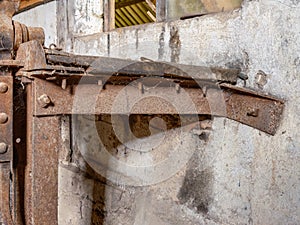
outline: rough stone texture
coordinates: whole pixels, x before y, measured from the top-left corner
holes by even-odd
[[[117,225],[174,224],[178,225],[197,224],[270,224],[274,225],[289,224],[300,224],[300,134],[300,80],[299,76],[300,66],[300,2],[293,0],[244,1],[241,9],[230,12],[214,14],[188,20],[149,24],[136,27],[117,29],[111,32],[78,37],[71,33],[91,27],[88,20],[73,20],[70,29],[61,29],[58,24],[59,35],[63,36],[67,33],[72,36],[71,41],[61,42],[63,47],[80,54],[105,56],[136,59],[146,57],[154,60],[173,61],[195,65],[220,66],[238,66],[250,77],[245,86],[278,96],[286,100],[286,106],[281,124],[275,136],[271,136],[231,120],[214,117],[212,130],[206,143],[190,130],[186,134],[187,141],[180,148],[184,150],[192,148],[196,153],[185,167],[168,180],[151,186],[137,187],[127,186],[121,183],[112,183],[99,175],[84,161],[77,145],[71,144],[72,148],[64,150],[60,171],[59,212],[60,224],[106,224]],[[82,142],[86,149],[98,147],[89,136],[88,122],[77,120],[72,130],[77,133],[80,123],[86,132],[87,142]],[[137,155],[122,148],[116,153],[121,161],[135,162]],[[257,74],[262,72],[266,75],[266,84],[262,85],[257,84]],[[101,135],[108,137],[111,129],[102,127]],[[169,133],[167,137],[175,140],[177,136]],[[140,157],[141,162],[148,162],[148,158]],[[74,12],[71,6],[68,15]],[[159,153],[166,148],[157,148]],[[237,85],[245,85],[242,81]]]
[[[45,46],[48,46],[53,43],[56,44],[57,42],[57,19],[56,15],[57,10],[56,5],[56,1],[51,1],[53,2],[46,3],[37,7],[34,8],[28,11],[26,11],[16,15],[13,19],[21,22],[28,26],[30,26],[43,27],[45,32]]]

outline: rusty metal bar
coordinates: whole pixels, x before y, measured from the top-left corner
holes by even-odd
[[[58,152],[61,147],[60,128],[60,117],[47,117],[39,118],[33,116],[33,88],[31,84],[28,84],[27,89],[27,160],[26,158],[27,164],[25,170],[25,195],[26,197],[24,205],[25,211],[25,218],[26,224],[39,225],[48,225],[50,219],[52,224],[58,224],[57,205],[58,207]]]
[[[10,196],[10,181],[13,156],[13,142],[12,138],[13,126],[13,78],[9,72],[4,72],[5,76],[0,76],[0,201],[0,216],[4,220],[3,223],[9,225],[13,225]]]
[[[0,144],[2,147],[0,151],[0,163],[3,162],[11,162],[12,160],[12,149],[13,145],[12,140],[12,135],[13,113],[13,77],[11,76],[0,76],[0,131]]]
[[[60,75],[68,76],[70,77],[74,74],[83,76],[84,75],[97,76],[108,77],[113,75],[129,77],[156,76],[175,79],[186,80],[207,80],[217,82],[228,82],[234,84],[236,83],[240,73],[240,69],[228,69],[178,64],[167,62],[141,61],[127,60],[123,59],[103,57],[74,55],[67,53],[54,50],[43,50],[42,46],[36,41],[31,41],[21,45],[17,53],[17,60],[23,63],[23,68],[16,74],[20,76],[35,77],[54,77]]]
[[[0,163],[0,214],[0,224],[9,225],[14,225],[13,222],[11,213],[10,202],[10,183],[11,167],[10,163]],[[2,223],[1,221],[2,218]]]
[[[53,117],[41,118],[33,117],[32,142],[32,163],[31,174],[32,178],[31,211],[32,215],[31,220],[34,225],[49,225],[49,219],[51,219],[51,224],[58,224],[58,183],[58,153],[61,148],[60,141],[61,140],[60,133],[60,117]]]
[[[138,83],[132,83],[126,86],[122,85],[105,85],[105,87],[94,84],[88,84],[84,83],[79,85],[69,85],[64,91],[60,86],[42,79],[35,79],[34,83],[36,92],[35,97],[34,116],[44,116],[74,114],[179,114],[207,114],[229,118],[274,135],[281,117],[284,105],[282,100],[261,94],[248,90],[236,88],[232,85],[208,86],[205,94],[205,83],[202,88],[182,88],[182,91],[178,91],[172,82],[165,86],[158,86],[148,92],[141,92]],[[48,97],[52,102],[46,107],[38,100],[43,95]],[[116,102],[120,98],[125,100],[119,108],[114,109],[115,105],[120,103]],[[184,106],[179,109],[170,104],[173,102],[178,106]],[[190,100],[191,107],[186,106],[187,98]],[[162,96],[173,96],[174,98],[165,98]],[[136,99],[143,99],[136,103]]]

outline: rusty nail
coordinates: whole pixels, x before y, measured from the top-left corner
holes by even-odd
[[[0,122],[1,124],[5,124],[8,120],[8,115],[5,113],[0,113]]]
[[[6,93],[8,90],[8,85],[6,83],[2,82],[0,82],[0,93]]]
[[[62,82],[62,84],[61,85],[63,90],[65,90],[67,87],[67,79],[63,79]]]
[[[38,100],[42,108],[44,108],[48,107],[51,103],[51,99],[45,94],[41,95],[38,99]]]
[[[175,89],[177,93],[180,93],[180,90],[181,88],[179,84],[175,84]]]
[[[258,117],[259,111],[259,109],[255,109],[254,111],[254,109],[246,114],[248,115],[246,116]]]
[[[0,154],[5,154],[7,152],[8,148],[7,144],[6,144],[2,142],[0,144]]]

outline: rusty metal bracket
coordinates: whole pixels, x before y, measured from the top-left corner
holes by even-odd
[[[79,85],[70,83],[65,90],[55,83],[36,78],[33,83],[35,92],[34,97],[34,116],[45,116],[79,114],[129,114],[197,114],[218,116],[225,117],[232,119],[270,134],[275,135],[281,117],[284,106],[284,102],[282,100],[253,91],[235,87],[233,85],[223,84],[216,86],[211,86],[206,93],[200,88],[182,88],[183,90],[178,92],[172,82],[165,86],[155,87],[155,96],[176,96],[177,105],[185,105],[187,94],[189,99],[192,103],[194,107],[183,107],[179,111],[175,109],[173,105],[161,98],[155,98],[151,93],[147,98],[147,93],[139,91],[138,84],[135,86],[126,86],[126,92],[123,91],[125,84],[121,85],[115,85],[109,84],[105,85],[105,90],[95,83],[93,84],[85,82]],[[115,104],[116,98],[120,97],[120,92],[124,95],[121,97],[128,100],[120,108],[118,112],[112,110]],[[135,99],[143,99],[143,100],[135,104]]]
[[[113,113],[136,114],[207,114],[232,119],[270,134],[274,135],[278,127],[284,106],[284,101],[275,97],[243,88],[239,88],[232,85],[236,83],[240,73],[239,69],[229,69],[215,68],[149,61],[145,62],[102,57],[72,55],[68,53],[52,50],[44,50],[36,40],[21,45],[17,53],[17,60],[24,63],[22,68],[15,75],[33,80],[34,94],[34,116],[68,115],[75,114],[109,114]],[[143,98],[148,92],[144,89],[154,89],[157,96],[176,96],[179,105],[184,105],[185,101],[184,96],[187,92],[194,107],[185,107],[179,112],[171,105],[159,98],[149,98],[137,104],[131,109],[132,105],[137,97]],[[120,94],[126,86],[126,104],[116,112],[112,112],[113,105]]]
[[[0,108],[0,128],[1,126],[0,133],[0,163],[5,162],[11,162],[12,160],[12,140],[13,106],[13,77],[11,76],[0,76],[0,103],[1,101]]]

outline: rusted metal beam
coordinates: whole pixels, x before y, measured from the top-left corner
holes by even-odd
[[[32,182],[31,187],[31,205],[31,219],[34,225],[49,225],[49,218],[51,218],[51,224],[58,224],[58,182],[58,153],[61,148],[60,125],[60,117],[47,117],[41,118],[33,117],[32,124],[33,122],[31,140],[27,140],[32,142],[32,148],[27,150],[32,153],[32,159],[31,178]]]
[[[250,126],[270,134],[274,135],[279,124],[284,106],[284,102],[282,100],[261,94],[253,91],[237,88],[231,85],[222,85],[218,86],[214,84],[203,83],[202,88],[183,88],[180,92],[172,81],[167,82],[162,79],[165,83],[163,86],[152,83],[149,87],[147,80],[143,84],[146,91],[142,92],[139,86],[138,82],[133,82],[128,85],[105,85],[105,88],[96,84],[88,84],[84,81],[80,84],[69,84],[64,91],[60,86],[42,79],[35,79],[34,83],[36,92],[34,96],[35,102],[34,116],[46,116],[72,114],[195,114],[220,116],[229,118]],[[47,107],[43,107],[38,100],[42,95],[48,96],[52,103]]]
[[[10,171],[11,166],[9,162],[5,163],[1,162],[3,163],[0,163],[0,224],[9,225],[14,225],[13,222],[11,213],[10,202],[10,183],[11,169]]]
[[[71,78],[72,74],[76,74],[81,76],[86,75],[107,79],[112,75],[116,75],[122,79],[125,77],[131,78],[136,77],[136,78],[145,76],[171,78],[174,79],[190,81],[199,80],[207,80],[207,81],[236,83],[240,73],[240,69],[227,69],[212,67],[196,66],[172,63],[168,62],[140,61],[103,57],[74,55],[67,53],[54,50],[46,50],[45,52],[37,41],[32,41],[21,45],[17,53],[17,60],[24,62],[24,68],[16,74],[20,76],[35,77],[48,77],[58,76],[62,74]],[[43,70],[40,72],[37,70]]]
[[[147,61],[138,61],[101,57],[76,56],[67,53],[49,50],[45,51],[38,46],[38,41],[22,44],[19,49],[17,59],[26,63],[17,73],[18,76],[26,77],[34,80],[33,84],[35,88],[35,116],[45,116],[69,114],[109,114],[114,113],[123,114],[171,114],[175,113],[188,114],[207,114],[226,117],[248,125],[270,134],[274,134],[279,123],[283,108],[283,100],[271,97],[245,89],[241,89],[223,84],[235,84],[240,74],[240,69],[227,69],[185,65],[171,63]],[[161,96],[175,96],[179,105],[185,105],[187,98],[191,99],[191,104],[194,108],[186,106],[179,112],[162,100],[146,99],[137,107],[131,108],[132,101],[138,96],[145,99],[146,95]],[[115,102],[120,97],[120,93],[126,96],[124,107],[112,112]],[[36,62],[36,54],[40,56]],[[47,99],[46,103],[40,101]],[[125,88],[127,92],[122,92]],[[179,90],[184,87],[184,91]]]
[[[24,203],[26,224],[39,225],[49,225],[49,218],[51,218],[51,224],[58,224],[58,216],[57,212],[58,200],[58,154],[61,147],[60,126],[60,117],[45,117],[39,118],[33,116],[34,106],[33,94],[35,93],[34,87],[28,83],[27,90],[27,148],[25,174],[25,196],[26,198]]]
[[[13,139],[12,135],[13,131],[13,78],[10,72],[2,72],[5,74],[1,75],[0,73],[0,137],[0,217],[2,217],[3,223],[6,225],[13,225],[13,220],[11,210],[12,205],[10,199],[10,180],[12,172],[11,170],[12,166],[13,156]]]
[[[3,162],[11,162],[12,160],[12,149],[13,145],[12,141],[13,111],[13,77],[11,76],[0,76],[0,103],[1,101],[0,108],[0,143],[2,146],[6,146],[7,147],[2,147],[2,150],[0,150],[0,163]]]

